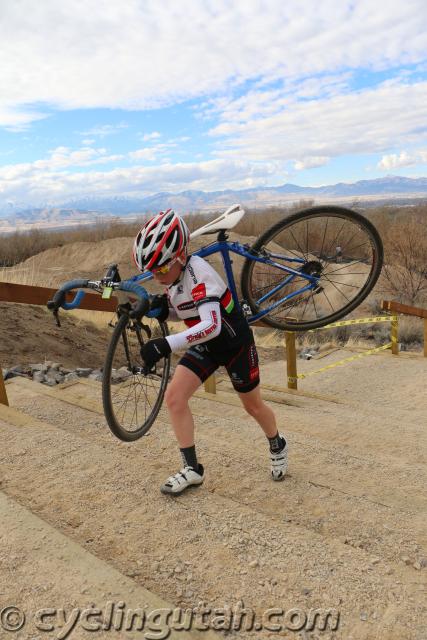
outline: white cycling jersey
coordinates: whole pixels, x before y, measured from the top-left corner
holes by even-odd
[[[172,351],[176,351],[209,341],[209,348],[213,348],[218,351],[227,351],[241,345],[250,334],[250,328],[241,310],[236,308],[231,292],[221,277],[206,260],[198,256],[190,256],[178,280],[168,286],[167,291],[170,313],[170,317],[183,320],[189,328],[182,332],[166,337]]]

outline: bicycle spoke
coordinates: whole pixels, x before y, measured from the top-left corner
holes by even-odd
[[[340,271],[349,267],[349,264],[347,264],[331,272],[323,272],[323,275],[331,275]],[[363,264],[363,261],[361,260],[356,260],[358,261],[352,261],[350,265]]]
[[[307,255],[306,255],[296,239],[291,229],[291,232],[290,232],[297,246],[301,253],[307,261],[308,257]]]
[[[347,297],[343,292],[339,290],[337,286],[333,283],[331,281],[332,286],[343,296],[346,298],[347,302],[350,302],[350,299],[348,298]],[[331,282],[328,279],[326,280],[329,282]]]
[[[347,283],[336,281],[330,280],[332,279],[327,278],[327,281],[338,285],[345,286],[357,289],[359,290],[360,288],[359,286]]]
[[[322,243],[320,251],[320,257],[321,257],[323,252],[324,242],[328,225],[329,223],[329,218],[327,218],[326,221]]]
[[[316,308],[315,299],[314,295],[312,296],[312,300],[314,308],[314,309],[316,316],[317,319],[319,316]]]
[[[327,295],[325,290],[322,291],[323,294],[326,298],[332,310],[333,313],[335,310],[335,309],[330,301],[328,296]]]
[[[334,245],[336,245],[336,243],[341,232],[345,225],[346,225],[347,221],[344,221],[338,233],[335,237],[334,239],[328,247],[327,253],[329,253]]]

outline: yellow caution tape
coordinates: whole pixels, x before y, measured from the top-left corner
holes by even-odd
[[[367,318],[353,319],[344,321],[340,321],[326,325],[327,326],[317,328],[317,329],[308,330],[308,332],[314,332],[319,330],[328,329],[335,327],[360,324],[364,324],[382,322],[392,322],[398,320],[398,316],[392,315],[394,316],[379,316]]]
[[[387,344],[380,347],[374,348],[357,355],[349,357],[331,364],[317,370],[308,372],[304,374],[297,374],[295,377],[291,376],[287,377],[289,382],[294,382],[299,379],[302,379],[307,377],[321,372],[344,364],[377,352],[383,351],[392,347],[392,342]]]

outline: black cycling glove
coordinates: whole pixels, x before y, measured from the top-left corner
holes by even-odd
[[[153,296],[150,303],[150,311],[153,311],[160,308],[160,314],[155,316],[160,322],[164,322],[168,318],[169,314],[169,308],[167,294],[158,294]]]
[[[151,369],[158,361],[167,356],[171,353],[171,349],[168,342],[165,338],[158,338],[150,340],[141,347],[141,356],[145,363],[148,369]]]

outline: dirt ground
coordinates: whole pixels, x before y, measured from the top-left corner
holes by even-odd
[[[91,323],[81,321],[65,312],[60,315],[61,327],[57,327],[53,316],[45,307],[7,303],[0,303],[0,365],[4,368],[20,364],[41,363],[48,361],[58,362],[69,368],[89,366],[93,368],[102,366],[105,357],[105,353],[111,332],[106,323],[104,327],[98,328]]]
[[[243,604],[259,617],[272,607],[303,612],[326,608],[339,612],[339,629],[266,630],[222,632],[223,637],[267,639],[280,638],[339,638],[343,640],[424,640],[427,621],[427,532],[426,523],[427,437],[425,433],[427,362],[422,356],[385,354],[370,357],[301,381],[300,390],[323,398],[277,392],[273,388],[284,383],[285,361],[262,362],[263,391],[290,443],[290,470],[284,483],[273,483],[270,478],[265,436],[240,407],[226,380],[219,381],[217,398],[203,395],[191,402],[196,421],[198,451],[207,471],[205,484],[174,500],[160,495],[159,484],[181,464],[164,408],[149,435],[130,445],[115,440],[104,424],[97,383],[79,383],[55,390],[19,378],[6,384],[11,405],[24,412],[29,425],[14,427],[0,416],[0,435],[6,444],[0,454],[1,490],[112,567],[178,607],[196,607],[201,600],[214,608]],[[54,576],[37,591],[29,591],[18,578],[13,584],[1,571],[0,592],[15,598],[17,604],[37,606],[51,597],[67,601],[67,578]],[[318,361],[299,362],[299,371],[308,372],[351,354],[340,350]],[[92,600],[90,578],[77,600],[81,605]],[[17,567],[29,559],[11,544]]]

